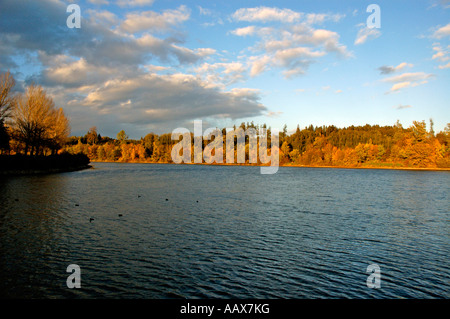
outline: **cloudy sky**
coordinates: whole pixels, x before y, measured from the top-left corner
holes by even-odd
[[[286,123],[289,131],[309,125],[335,125],[339,127],[369,124],[392,125],[398,120],[407,127],[415,120],[434,120],[436,131],[442,130],[450,119],[450,0],[407,1],[403,0],[377,1],[347,0],[299,1],[262,1],[94,0],[74,1],[52,0],[0,0],[0,72],[11,71],[18,82],[17,91],[33,82],[43,86],[70,118],[73,135],[83,135],[94,125],[102,135],[114,137],[123,128],[131,138],[139,138],[150,132],[167,133],[178,127],[185,127],[193,131],[193,120],[204,120],[204,128],[211,126],[227,127],[249,121],[281,128]],[[69,28],[66,22],[71,13],[66,10],[71,2],[79,5],[81,12],[81,28]],[[367,19],[372,13],[365,10],[374,2],[381,10],[381,28],[367,28]]]

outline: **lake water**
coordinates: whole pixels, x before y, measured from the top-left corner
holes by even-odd
[[[0,177],[0,296],[19,298],[274,298],[292,299],[313,298],[450,298],[450,232],[450,172],[369,170],[281,167],[275,175],[261,175],[258,167],[99,163],[93,163],[94,169],[42,176]],[[81,269],[81,289],[69,289],[66,284],[69,264],[77,264]],[[381,272],[381,288],[368,289],[366,268],[377,263]]]

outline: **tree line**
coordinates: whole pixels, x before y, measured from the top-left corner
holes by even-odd
[[[450,168],[450,124],[446,125],[445,131],[435,134],[432,121],[428,130],[425,121],[414,121],[412,126],[405,128],[398,122],[392,126],[380,126],[376,125],[354,126],[343,128],[338,128],[334,126],[309,126],[302,129],[298,128],[293,134],[288,135],[286,125],[279,135],[279,141],[280,163],[286,165],[360,167],[413,167],[436,168]],[[64,149],[71,154],[84,153],[93,161],[135,162],[148,163],[172,163],[171,152],[172,148],[178,141],[171,140],[171,133],[159,135],[150,133],[138,140],[129,139],[123,130],[118,133],[116,138],[102,137],[97,131],[96,127],[92,127],[84,136],[70,137]],[[244,130],[261,127],[252,123],[244,123],[240,125]],[[223,129],[223,140],[224,154],[226,150],[225,129]],[[246,142],[246,158],[248,161],[248,136]],[[212,141],[203,140],[203,148]],[[270,148],[270,126],[267,130],[269,135],[268,146]],[[191,146],[194,138],[191,133]],[[264,123],[262,127],[268,127]]]
[[[413,125],[405,129],[399,122],[392,126],[380,126],[376,125],[354,126],[340,129],[333,126],[309,127],[302,130],[298,128],[296,132],[284,140],[281,150],[286,160],[299,164],[308,165],[337,166],[382,166],[403,167],[450,168],[450,122],[443,131],[435,135],[433,122],[430,118],[430,123],[428,129],[425,121],[413,121]]]

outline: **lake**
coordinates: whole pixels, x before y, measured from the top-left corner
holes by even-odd
[[[151,164],[93,163],[94,168],[82,171],[38,176],[0,177],[0,297],[19,298],[249,298],[275,299],[332,298],[450,298],[450,266],[449,207],[450,173],[435,171],[375,170],[283,167],[274,175],[261,175],[259,167]],[[66,282],[70,274],[66,270],[73,263],[81,268],[81,288],[68,289]],[[380,288],[369,288],[367,266],[377,264],[380,270]]]

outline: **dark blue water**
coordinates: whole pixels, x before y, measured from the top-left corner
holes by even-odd
[[[449,204],[450,176],[449,172],[304,168],[281,168],[275,175],[261,175],[258,167],[96,163],[91,170],[42,176],[0,177],[0,296],[19,298],[258,298],[450,298],[449,232],[450,218]],[[81,289],[68,289],[66,267],[75,263],[81,267]],[[377,264],[381,271],[381,288],[368,289],[366,268],[371,264]]]

